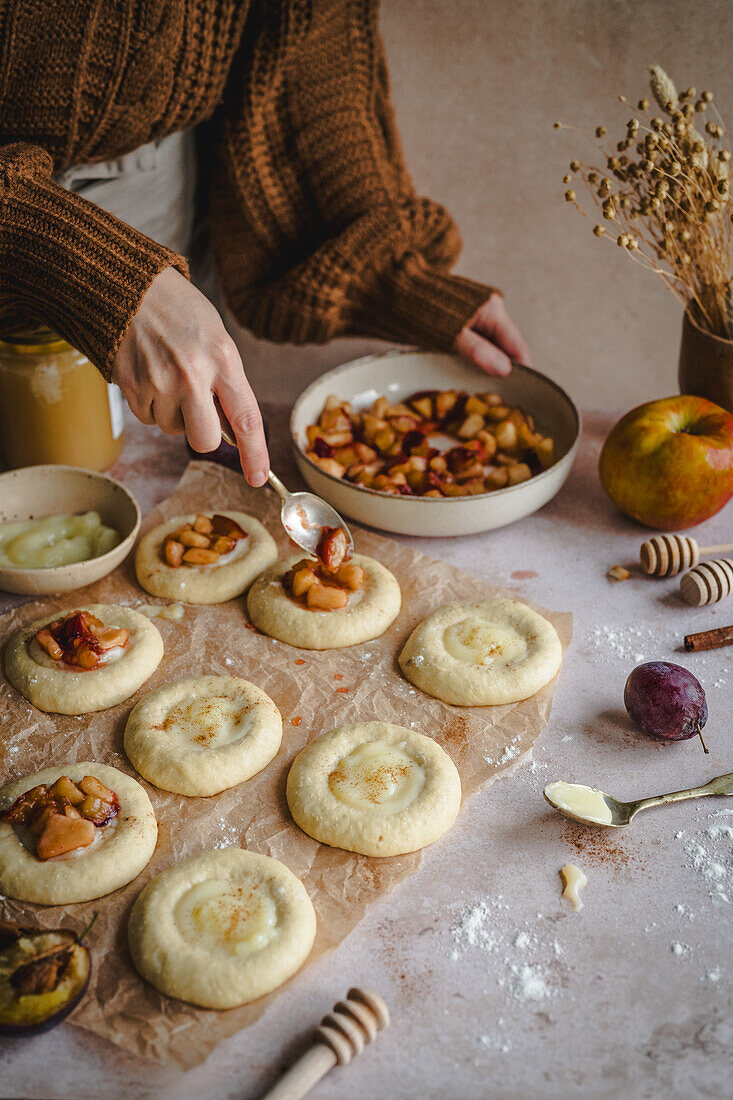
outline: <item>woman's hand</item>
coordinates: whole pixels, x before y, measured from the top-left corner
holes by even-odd
[[[221,442],[221,424],[215,401],[216,397],[237,439],[243,473],[252,486],[264,485],[268,475],[269,459],[259,408],[246,377],[238,350],[224,327],[221,317],[205,296],[174,268],[166,268],[153,280],[119,347],[111,378],[119,386],[135,416],[145,425],[157,424],[166,435],[185,433],[194,450],[204,453],[215,450]]]
[[[504,376],[511,372],[511,358],[531,366],[531,359],[528,346],[506,311],[504,300],[500,294],[494,293],[476,312],[460,332],[454,344],[455,350],[488,374]]]

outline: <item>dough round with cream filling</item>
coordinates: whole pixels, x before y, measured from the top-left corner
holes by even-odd
[[[316,914],[304,886],[287,867],[275,859],[236,847],[203,852],[166,869],[146,886],[134,904],[128,924],[128,940],[133,962],[142,976],[162,993],[206,1008],[227,1009],[253,1001],[281,985],[299,969],[311,951],[316,931]]]
[[[428,694],[450,704],[472,706],[507,704],[527,699],[538,691],[555,676],[561,665],[562,647],[556,631],[550,622],[523,603],[505,598],[492,598],[476,602],[457,602],[443,605],[421,622],[411,634],[398,659],[404,676],[416,687]]]
[[[315,739],[295,757],[287,779],[287,799],[293,818],[303,831],[322,843],[371,856],[393,856],[418,850],[437,840],[452,826],[460,808],[461,786],[458,772],[449,755],[431,738],[394,724],[375,721],[340,727]]]
[[[304,555],[300,553],[274,563],[258,577],[248,594],[247,607],[251,622],[264,634],[302,649],[323,650],[352,646],[377,638],[385,632],[399,614],[401,603],[401,592],[397,581],[391,572],[374,559],[358,554],[354,555],[353,562],[364,569],[364,584],[358,591],[348,592],[348,601],[345,607],[332,610],[314,610],[302,606],[287,593],[281,579]]]
[[[206,565],[185,565],[171,567],[164,561],[163,552],[166,538],[188,524],[193,524],[197,514],[177,516],[155,527],[141,539],[136,552],[135,565],[138,582],[149,593],[155,596],[197,604],[211,604],[224,602],[241,594],[261,571],[278,558],[275,540],[258,520],[242,512],[219,510],[218,514],[234,519],[246,533],[247,537],[239,541],[233,551],[223,557],[221,561]]]
[[[132,710],[125,729],[124,748],[131,763],[144,778],[161,789],[189,796],[210,796],[243,782],[264,768],[278,752],[282,737],[282,719],[277,707],[266,693],[248,681],[232,677],[206,676],[168,684],[145,696]]]
[[[93,775],[117,794],[120,806],[118,815],[107,825],[97,830],[98,835],[90,846],[46,861],[40,861],[20,837],[22,832],[6,821],[0,821],[0,894],[20,900],[45,905],[71,904],[101,897],[127,884],[140,873],[152,857],[157,842],[157,822],[147,793],[135,779],[112,767],[92,762],[82,762],[50,767],[12,782],[0,790],[0,810],[6,810],[25,792],[40,784],[50,786],[63,775],[78,783],[86,775]]]
[[[164,655],[164,645],[158,629],[148,618],[132,609],[115,605],[93,604],[76,607],[44,616],[19,629],[8,641],[5,657],[5,672],[8,680],[29,702],[42,711],[73,715],[89,713],[110,708],[128,699],[153,673]],[[127,644],[119,656],[98,668],[86,671],[74,670],[51,657],[35,640],[35,633],[55,620],[64,617],[72,611],[87,611],[101,620],[106,627],[126,628],[130,634]]]

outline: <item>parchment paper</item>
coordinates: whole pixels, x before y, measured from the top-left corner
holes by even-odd
[[[151,877],[182,858],[213,847],[242,846],[280,859],[304,882],[318,915],[318,932],[310,962],[338,945],[357,925],[369,904],[391,891],[420,865],[420,853],[383,859],[369,858],[318,844],[299,830],[290,817],[285,798],[285,782],[291,760],[307,741],[345,722],[379,719],[399,723],[434,737],[449,752],[459,771],[465,798],[486,785],[533,745],[549,717],[555,682],[524,703],[490,708],[462,708],[445,705],[415,690],[402,678],[395,660],[410,631],[428,612],[447,601],[502,593],[466,573],[353,524],[357,550],[377,558],[395,573],[402,589],[403,604],[399,619],[381,639],[350,648],[320,653],[299,650],[259,634],[247,621],[243,597],[218,606],[187,606],[183,621],[154,620],[165,641],[165,656],[155,674],[129,701],[102,713],[78,717],[43,714],[28,703],[3,679],[0,685],[0,784],[48,765],[92,759],[135,774],[123,751],[123,731],[130,709],[146,693],[170,681],[201,674],[236,675],[253,681],[270,695],[283,713],[284,740],[277,758],[248,782],[211,798],[188,798],[163,792],[141,780],[151,799],[159,824],[158,848],[145,871],[126,887],[97,901],[49,909],[3,899],[0,909],[5,917],[48,926],[64,925],[81,930],[95,912],[99,914],[89,940],[94,963],[88,995],[69,1021],[143,1057],[188,1068],[203,1061],[219,1041],[258,1019],[279,991],[241,1008],[221,1012],[202,1010],[160,995],[136,974],[125,946],[127,917],[134,899]],[[142,531],[177,514],[234,507],[258,516],[275,537],[282,555],[293,550],[279,523],[279,502],[270,490],[250,490],[241,477],[208,462],[190,463],[175,493],[146,518]],[[77,593],[27,604],[0,619],[0,644],[19,626],[46,613],[93,602],[118,603],[133,607],[154,601],[137,586],[131,557],[114,574]],[[554,623],[565,648],[571,637],[571,615],[538,609]]]

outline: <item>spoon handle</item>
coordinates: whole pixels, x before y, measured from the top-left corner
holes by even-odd
[[[283,502],[287,502],[291,495],[292,495],[279,478],[270,470],[268,473],[268,481],[278,494]]]
[[[634,803],[634,814],[640,810],[663,804],[711,795],[733,795],[733,773],[727,773],[711,780],[706,784],[696,787],[668,793],[639,800]]]

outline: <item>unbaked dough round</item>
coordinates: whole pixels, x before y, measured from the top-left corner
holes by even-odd
[[[241,594],[251,583],[258,574],[277,558],[277,549],[274,539],[257,519],[238,511],[218,510],[218,514],[234,519],[247,534],[247,538],[240,541],[224,562],[198,566],[184,565],[173,567],[167,565],[162,556],[166,537],[187,524],[193,524],[197,514],[177,516],[155,527],[141,539],[136,552],[135,565],[138,582],[149,593],[155,596],[197,604],[211,604],[224,602]]]
[[[132,609],[115,605],[91,604],[53,613],[36,620],[18,630],[10,639],[6,647],[5,670],[8,681],[34,706],[46,712],[76,715],[107,709],[125,701],[153,674],[165,652],[160,632],[149,619]],[[90,671],[73,671],[53,659],[35,640],[35,634],[44,626],[67,615],[73,611],[87,611],[101,620],[106,627],[126,628],[129,633],[128,643],[119,658]]]
[[[82,902],[101,897],[127,884],[141,872],[153,855],[157,838],[157,823],[148,795],[136,780],[113,767],[91,762],[82,762],[50,767],[12,782],[0,790],[0,810],[6,810],[25,792],[40,784],[51,785],[63,775],[80,782],[86,774],[94,776],[117,794],[120,806],[118,815],[107,825],[97,830],[98,836],[90,846],[47,861],[39,861],[24,844],[13,825],[0,820],[0,893],[16,899],[43,905],[55,905]]]
[[[281,985],[299,969],[310,952],[316,933],[316,915],[305,887],[287,867],[275,859],[236,847],[200,853],[179,863],[158,875],[145,887],[133,906],[128,926],[128,940],[133,962],[143,977],[162,993],[206,1008],[227,1009],[253,1001]]]
[[[375,721],[340,727],[315,739],[295,757],[287,779],[287,799],[293,818],[306,833],[322,843],[371,856],[391,856],[416,851],[435,841],[453,825],[461,803],[460,777],[449,755],[432,739],[405,727]]]
[[[179,681],[162,687],[145,696],[131,711],[124,734],[124,748],[131,763],[146,780],[161,789],[189,796],[210,796],[243,782],[262,770],[277,754],[282,738],[282,719],[277,707],[266,693],[246,680],[222,676],[206,676]]]
[[[347,647],[377,638],[385,632],[399,614],[401,603],[401,592],[397,581],[391,572],[373,558],[355,554],[352,561],[364,569],[364,583],[360,590],[348,593],[348,602],[345,607],[333,610],[314,610],[303,607],[287,594],[282,583],[282,578],[292,566],[304,558],[301,552],[276,562],[258,577],[248,594],[247,607],[251,622],[263,633],[299,648],[317,650]]]
[[[480,706],[512,703],[529,698],[552,679],[561,667],[562,647],[555,628],[544,617],[521,602],[503,598],[491,598],[476,602],[457,602],[444,605],[432,613],[415,628],[400,654],[399,663],[404,675],[414,686],[446,703],[469,706]]]

